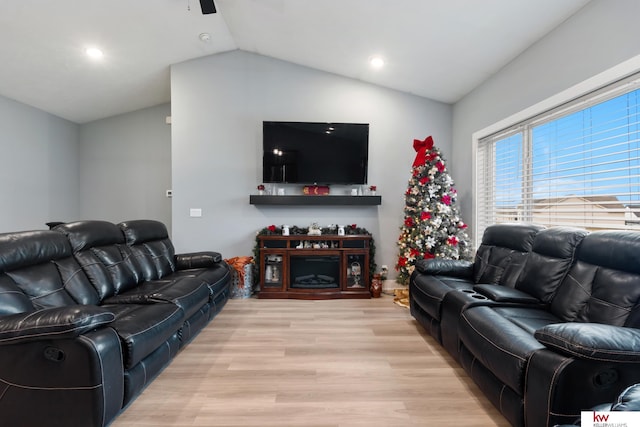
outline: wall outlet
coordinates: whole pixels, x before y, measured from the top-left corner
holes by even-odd
[[[190,211],[190,217],[202,217],[202,209],[198,208],[191,208]]]

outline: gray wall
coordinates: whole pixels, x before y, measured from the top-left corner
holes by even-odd
[[[171,188],[171,128],[165,122],[165,117],[170,115],[170,104],[157,106],[80,125],[80,202],[79,219],[100,219],[116,222],[132,219],[153,219],[161,221],[171,228],[171,199],[165,197],[165,191]]]
[[[171,70],[172,116],[173,238],[178,251],[216,249],[226,257],[251,254],[257,231],[270,224],[307,226],[316,220],[320,225],[357,223],[372,232],[376,240],[378,264],[387,264],[392,270],[396,260],[396,243],[403,212],[405,191],[415,153],[412,147],[413,139],[432,135],[446,158],[450,152],[451,106],[251,53],[235,51],[174,65]],[[262,158],[262,120],[349,122],[370,122],[369,183],[377,185],[383,201],[380,207],[260,207],[249,205],[249,196],[261,182]],[[203,216],[195,219],[189,216],[190,207],[203,209]]]
[[[472,217],[472,134],[559,93],[627,60],[640,54],[640,25],[636,22],[640,12],[640,3],[636,0],[593,0],[576,14],[527,50],[517,58],[456,104],[453,109],[453,151],[451,173],[456,178],[463,216],[469,221]]]
[[[18,102],[0,96],[0,150],[3,160],[0,169],[0,196],[2,208],[0,210],[0,232],[47,228],[44,222],[69,219],[77,216],[79,204],[78,193],[78,126],[73,123]]]

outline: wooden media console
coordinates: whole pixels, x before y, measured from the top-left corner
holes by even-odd
[[[319,236],[297,235],[286,236],[278,235],[258,235],[260,257],[259,264],[260,270],[259,277],[260,289],[258,298],[333,299],[331,298],[370,298],[369,260],[371,235],[323,235]]]

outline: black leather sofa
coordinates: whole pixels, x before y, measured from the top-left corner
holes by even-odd
[[[546,228],[529,224],[498,224],[487,228],[473,262],[433,259],[418,262],[410,280],[410,307],[412,315],[453,356],[512,425],[534,427],[570,423],[580,416],[580,412],[601,403],[613,401],[624,388],[640,381],[640,231],[599,231],[588,233],[583,230],[565,227]]]
[[[625,412],[629,411],[640,412],[640,384],[635,384],[628,387],[618,395],[614,402],[610,402],[599,405],[590,409],[590,411],[602,412],[619,411]],[[581,419],[576,419],[574,424],[558,425],[554,427],[571,427],[577,425],[581,425]],[[613,422],[607,423],[609,424],[603,422],[604,425],[614,426],[616,425],[623,426],[626,424],[617,424]]]
[[[115,224],[104,221],[82,221],[57,225],[53,230],[31,231],[0,234],[0,424],[10,426],[75,426],[90,427],[108,425],[204,326],[222,309],[229,296],[230,270],[219,253],[210,252],[176,255],[165,226],[157,221],[137,220]]]

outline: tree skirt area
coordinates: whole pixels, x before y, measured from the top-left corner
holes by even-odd
[[[394,303],[403,307],[409,308],[409,289],[407,288],[397,288],[395,289],[394,290]]]

